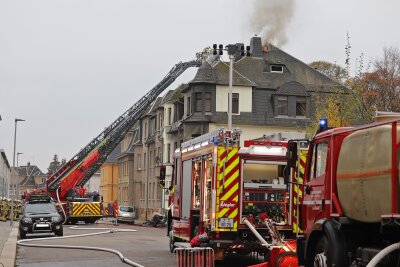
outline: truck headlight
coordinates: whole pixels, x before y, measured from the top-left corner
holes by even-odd
[[[26,217],[22,219],[22,222],[27,224],[31,224],[32,222],[32,218],[28,217]]]
[[[52,217],[51,221],[53,222],[51,223],[56,223],[60,222],[61,218],[59,217]]]

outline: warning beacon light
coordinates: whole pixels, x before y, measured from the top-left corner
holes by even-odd
[[[318,132],[322,132],[328,130],[328,119],[326,118],[320,118],[319,121],[319,127]]]

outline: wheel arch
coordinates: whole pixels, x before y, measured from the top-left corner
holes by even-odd
[[[317,243],[322,236],[325,236],[329,241],[333,248],[332,253],[333,253],[332,257],[338,261],[338,266],[345,266],[346,258],[345,252],[346,250],[345,243],[345,239],[343,235],[340,231],[340,223],[334,220],[328,219],[321,219],[315,223],[309,236],[306,241],[305,252],[305,257],[306,261],[312,260],[312,257]]]

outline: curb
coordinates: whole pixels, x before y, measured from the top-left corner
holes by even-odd
[[[15,266],[16,254],[16,246],[18,234],[18,223],[15,223],[11,231],[8,239],[5,243],[2,251],[0,257],[0,263],[1,263],[6,267],[13,267]]]

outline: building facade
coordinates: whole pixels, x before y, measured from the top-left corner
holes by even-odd
[[[11,175],[11,168],[4,150],[0,148],[0,196],[1,198],[5,197],[8,198],[9,196],[9,187]]]
[[[117,157],[120,153],[121,147],[120,143],[111,153],[103,164],[100,169],[100,194],[103,198],[104,205],[110,204],[118,200],[118,177],[119,177],[118,173],[119,169],[118,164]]]
[[[16,172],[16,180],[15,180],[18,184],[18,197],[20,200],[26,190],[27,191],[32,190],[43,187],[44,184],[46,183],[47,175],[40,170],[38,166],[34,165],[31,165],[29,161],[26,166],[20,166],[15,168]]]

